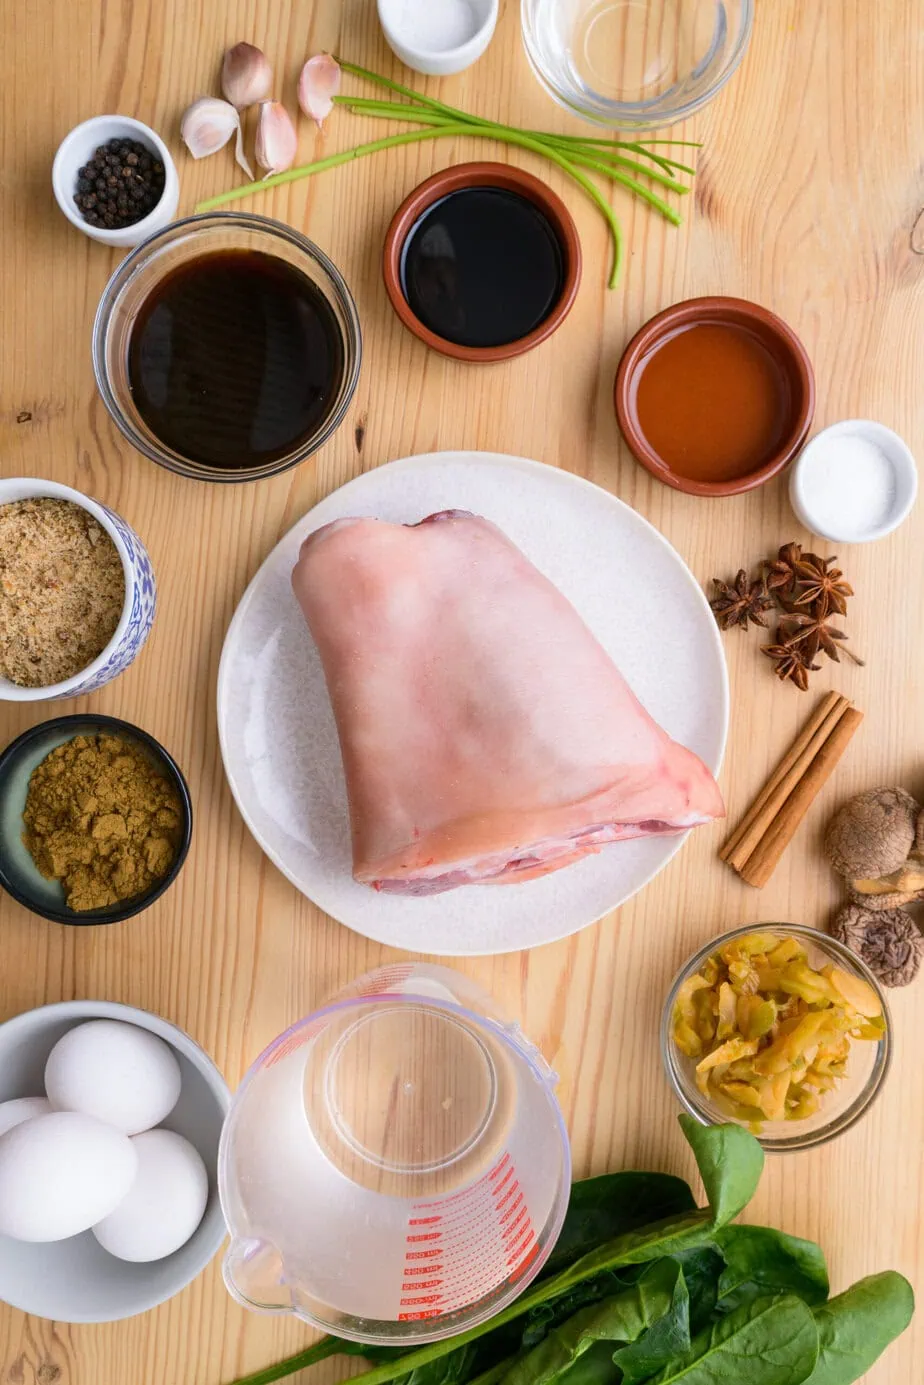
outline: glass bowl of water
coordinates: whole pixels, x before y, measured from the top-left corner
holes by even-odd
[[[750,40],[755,0],[521,0],[522,33],[527,56],[539,81],[558,103],[585,120],[617,130],[658,128],[685,119],[713,99],[738,66]]]

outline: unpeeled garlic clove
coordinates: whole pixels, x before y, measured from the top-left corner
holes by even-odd
[[[340,91],[342,73],[338,62],[329,53],[312,56],[304,65],[298,81],[298,100],[302,111],[320,127],[333,108],[333,99]]]
[[[223,60],[221,76],[221,86],[224,97],[236,108],[241,109],[265,100],[269,96],[272,83],[272,70],[263,52],[255,46],[245,42],[240,42],[226,52]]]
[[[284,171],[293,164],[297,150],[297,134],[291,118],[282,103],[275,101],[265,101],[260,104],[255,146],[255,157],[259,167],[266,170],[265,177]]]
[[[203,97],[191,104],[183,114],[180,127],[181,137],[194,158],[199,159],[213,154],[225,146],[232,137],[236,135],[235,159],[252,180],[253,173],[244,154],[240,116],[233,105],[217,98]]]

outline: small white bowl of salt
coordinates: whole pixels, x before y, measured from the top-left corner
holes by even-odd
[[[907,517],[915,502],[918,480],[915,459],[904,441],[894,431],[875,421],[858,419],[837,422],[816,435],[804,448],[790,473],[790,501],[799,521],[815,534],[837,543],[859,543],[881,538],[895,530]]]
[[[456,74],[471,66],[486,50],[494,32],[499,10],[499,0],[377,0],[378,15],[386,40],[398,58],[411,69],[426,75],[443,76]]]

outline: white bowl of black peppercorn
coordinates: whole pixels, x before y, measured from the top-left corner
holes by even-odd
[[[52,171],[53,190],[60,209],[71,223],[90,238],[114,247],[131,248],[169,223],[175,218],[179,197],[179,183],[175,164],[164,142],[150,127],[132,118],[119,115],[104,115],[91,118],[74,128],[63,140],[56,153]],[[146,179],[163,168],[163,188],[155,205],[140,218],[125,224],[134,207],[133,198],[122,198],[127,204],[115,217],[116,225],[93,224],[78,204],[82,172],[98,152],[112,144],[115,153],[121,145],[130,149],[124,167],[132,171],[123,175],[123,166],[112,167],[119,184],[116,193],[128,192],[133,178]],[[139,163],[148,158],[152,167],[140,167]],[[139,156],[131,147],[140,146],[145,152]]]

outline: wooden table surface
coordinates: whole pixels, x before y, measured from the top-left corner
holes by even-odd
[[[321,453],[297,470],[254,486],[208,486],[173,477],[131,451],[110,421],[94,389],[88,342],[94,307],[119,256],[77,234],[54,207],[49,173],[56,144],[78,120],[119,109],[163,131],[179,163],[182,211],[237,181],[229,150],[194,164],[178,141],[178,117],[191,98],[216,88],[222,50],[244,37],[266,49],[289,107],[303,58],[325,48],[413,83],[384,47],[372,0],[202,0],[198,5],[170,0],[1,0],[0,474],[51,477],[106,501],[140,531],[154,558],[161,601],[152,639],[131,670],[88,701],[0,707],[0,744],[52,714],[91,709],[129,718],[162,739],[188,772],[198,814],[193,849],[179,883],[149,911],[120,927],[75,929],[47,924],[4,897],[0,904],[0,1019],[61,998],[98,997],[139,1005],[181,1024],[214,1056],[232,1085],[269,1040],[350,978],[395,956],[329,920],[291,887],[251,841],[225,785],[215,727],[215,680],[225,629],[245,586],[279,537],[319,499],[356,474],[401,456],[444,448],[484,448],[529,456],[588,477],[634,506],[669,538],[704,583],[804,534],[778,481],[743,499],[696,501],[654,483],[621,444],[610,403],[613,373],[627,339],[648,316],[677,299],[714,292],[748,296],[781,313],[802,337],[816,365],[819,425],[860,414],[894,426],[924,458],[924,238],[916,227],[923,203],[924,32],[915,0],[760,0],[751,51],[725,92],[682,133],[703,140],[695,192],[679,232],[622,193],[613,196],[628,242],[626,273],[616,292],[604,289],[609,251],[600,214],[552,167],[497,149],[547,179],[574,210],[586,258],[577,306],[553,340],[520,360],[494,368],[461,367],[429,352],[402,328],[389,307],[378,269],[383,232],[395,206],[425,175],[486,150],[448,141],[377,156],[240,204],[287,221],[316,239],[343,271],[357,298],[367,354],[348,420]],[[924,584],[924,506],[892,539],[842,554],[855,591],[850,636],[868,666],[827,665],[815,687],[838,687],[867,712],[860,734],[767,888],[753,892],[716,859],[722,828],[699,830],[653,884],[616,914],[559,945],[459,964],[497,996],[556,1067],[578,1175],[630,1166],[692,1172],[658,1054],[657,1023],[665,989],[679,961],[714,932],[752,920],[794,920],[823,925],[840,895],[818,849],[822,825],[839,799],[880,782],[924,790],[920,759],[924,658],[919,604]],[[866,1273],[894,1266],[922,1284],[924,1077],[918,1040],[924,983],[892,994],[897,1058],[880,1103],[856,1129],[815,1153],[771,1158],[749,1217],[822,1242],[836,1291]],[[122,1324],[72,1327],[0,1309],[0,1383],[8,1385],[222,1385],[309,1342],[305,1325],[246,1313],[225,1294],[218,1260],[168,1305]],[[815,702],[773,679],[755,636],[727,636],[734,707],[722,783],[734,821]],[[426,88],[469,109],[524,124],[570,128],[533,80],[520,44],[517,0],[502,0],[498,32],[486,57],[467,73]],[[871,1385],[918,1385],[924,1377],[924,1319],[866,1377]],[[318,135],[300,121],[301,160],[379,136],[383,127],[341,113]],[[344,1374],[335,1361],[309,1377],[323,1383]]]

